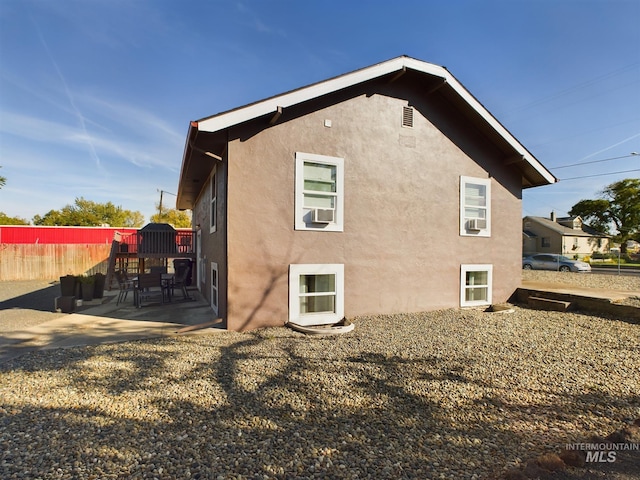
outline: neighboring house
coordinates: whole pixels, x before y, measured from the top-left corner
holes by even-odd
[[[577,255],[579,259],[597,253],[604,253],[609,252],[611,236],[599,232],[583,223],[581,217],[563,217],[557,218],[552,211],[550,218],[528,216],[523,218],[523,254],[539,253],[559,253],[573,258]]]
[[[629,253],[635,253],[633,254],[640,252],[640,242],[639,242],[632,240],[628,240],[626,243],[626,251]]]
[[[520,284],[521,257],[520,230],[522,189],[554,183],[557,179],[486,110],[445,68],[403,56],[375,65],[190,123],[177,193],[177,208],[192,209],[197,236],[197,285],[230,330],[244,330],[293,322],[304,325],[336,323],[346,316],[424,311],[442,308],[486,305],[506,301]]]

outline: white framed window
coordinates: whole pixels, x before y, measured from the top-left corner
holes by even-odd
[[[469,236],[476,236],[487,237],[491,236],[491,180],[462,176],[460,178],[460,235]]]
[[[210,181],[210,233],[216,232],[217,226],[217,177],[217,173],[215,167],[212,174]]]
[[[461,307],[489,305],[492,303],[492,270],[493,268],[491,264],[482,264],[478,265],[461,265]]]
[[[296,152],[295,185],[295,230],[333,231],[343,231],[344,181],[344,158]]]
[[[218,264],[214,262],[211,262],[211,306],[217,316],[218,312],[218,307],[219,303],[218,290],[219,277],[218,276]]]
[[[289,270],[289,321],[301,325],[321,325],[337,323],[344,318],[344,264],[291,264]]]

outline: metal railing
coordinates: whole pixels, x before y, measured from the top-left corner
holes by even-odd
[[[195,232],[191,230],[176,230],[175,232],[161,231],[138,232],[126,235],[122,235],[120,241],[120,253],[143,258],[164,258],[195,257],[196,247],[195,243],[197,238]]]

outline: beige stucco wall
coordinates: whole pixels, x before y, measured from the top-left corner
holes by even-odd
[[[339,104],[325,106],[310,114],[289,120],[284,114],[281,122],[270,128],[252,126],[232,132],[228,150],[228,277],[228,329],[239,330],[286,323],[288,313],[288,268],[291,263],[343,263],[345,267],[345,313],[347,317],[364,314],[420,311],[460,306],[460,264],[493,264],[493,303],[506,301],[520,283],[521,233],[521,201],[520,176],[501,166],[502,156],[490,145],[461,139],[476,135],[475,129],[446,137],[438,128],[454,133],[459,122],[436,103],[416,102],[415,128],[401,128],[401,111],[407,100],[375,94],[359,96]],[[294,176],[296,151],[342,157],[345,163],[344,232],[294,231]],[[492,234],[490,238],[461,237],[459,233],[459,195],[460,175],[488,178],[492,172]],[[331,128],[324,126],[325,119],[331,120]],[[439,128],[422,115],[429,115]],[[470,158],[471,153],[480,164]]]

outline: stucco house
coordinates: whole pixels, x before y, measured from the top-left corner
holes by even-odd
[[[572,258],[576,257],[581,258],[597,253],[607,253],[610,248],[611,236],[597,231],[583,222],[581,216],[557,217],[553,211],[549,218],[530,216],[524,217],[522,222],[523,230],[523,255],[538,253],[558,253]]]
[[[403,56],[190,123],[178,186],[177,209],[192,209],[197,238],[197,284],[227,328],[239,331],[291,322],[302,325],[331,324],[357,315],[423,311],[452,307],[485,305],[507,301],[521,282],[521,201],[523,189],[556,182],[555,177],[493,117],[446,68]]]

